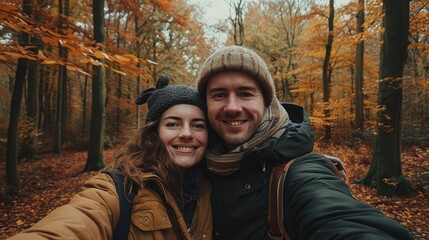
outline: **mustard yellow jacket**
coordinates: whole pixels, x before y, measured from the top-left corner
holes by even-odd
[[[112,239],[113,230],[117,224],[119,217],[119,201],[113,180],[106,174],[100,173],[87,181],[84,185],[82,191],[75,195],[69,203],[54,210],[44,218],[33,226],[8,239],[12,240],[64,239],[92,239],[97,240]],[[162,199],[165,198],[167,203],[172,209],[177,218],[181,230],[188,239],[212,239],[212,213],[210,205],[210,196],[211,188],[207,181],[201,180],[200,195],[189,231],[179,209],[171,194],[166,191],[159,177],[153,174],[145,174],[144,178],[158,186],[163,192],[162,196],[147,186],[138,192],[134,199],[132,212],[130,229],[128,239],[149,239],[166,240],[177,239]]]

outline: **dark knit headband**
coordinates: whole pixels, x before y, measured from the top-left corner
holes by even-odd
[[[167,86],[169,83],[169,77],[166,75],[161,75],[158,79],[156,85],[141,92],[137,98],[135,102],[138,105],[146,103],[148,104],[148,111],[146,117],[146,123],[160,119],[161,115],[168,109],[173,106],[179,104],[189,104],[194,105],[198,107],[204,112],[206,112],[205,102],[194,88],[185,85],[181,85]]]

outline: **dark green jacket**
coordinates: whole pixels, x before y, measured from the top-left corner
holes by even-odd
[[[331,168],[320,154],[310,153],[313,149],[313,133],[307,116],[301,107],[294,105],[287,105],[286,108],[292,121],[288,126],[288,130],[279,140],[270,139],[261,146],[249,152],[243,160],[239,171],[228,176],[219,176],[207,172],[207,177],[212,183],[212,202],[214,238],[228,240],[247,240],[252,239],[259,240],[268,239],[268,186],[270,170],[273,165],[299,157],[291,166],[285,183],[285,226],[292,239],[342,239],[413,239],[408,231],[395,221],[385,216],[376,209],[359,202],[352,195],[346,184],[334,174]]]

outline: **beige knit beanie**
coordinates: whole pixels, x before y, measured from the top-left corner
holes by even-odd
[[[235,71],[247,73],[251,76],[255,78],[262,88],[264,95],[265,105],[269,106],[275,94],[275,85],[267,66],[263,59],[253,51],[244,47],[238,46],[227,46],[215,52],[207,58],[201,69],[200,73],[197,79],[197,88],[199,93],[203,96],[205,96],[206,86],[211,77],[220,72]]]

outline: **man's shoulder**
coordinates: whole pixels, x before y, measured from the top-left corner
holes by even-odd
[[[318,152],[310,152],[306,154],[304,154],[296,158],[297,162],[298,160],[302,161],[311,160],[326,159],[326,155],[323,154]]]
[[[311,162],[320,161],[325,161],[326,159],[326,155],[320,153],[314,152],[307,152],[309,153],[301,154],[303,155],[289,157],[285,156],[281,157],[277,160],[281,160],[282,163],[286,163],[290,161],[294,161],[294,164],[297,163]]]
[[[331,169],[331,167],[328,161],[330,161],[329,160],[326,155],[316,152],[312,152],[300,156],[292,160],[294,161],[292,165],[291,166],[292,169],[299,168],[301,172],[303,169],[306,171],[310,170],[306,168],[309,168],[311,169],[316,168],[322,168],[320,167]]]

